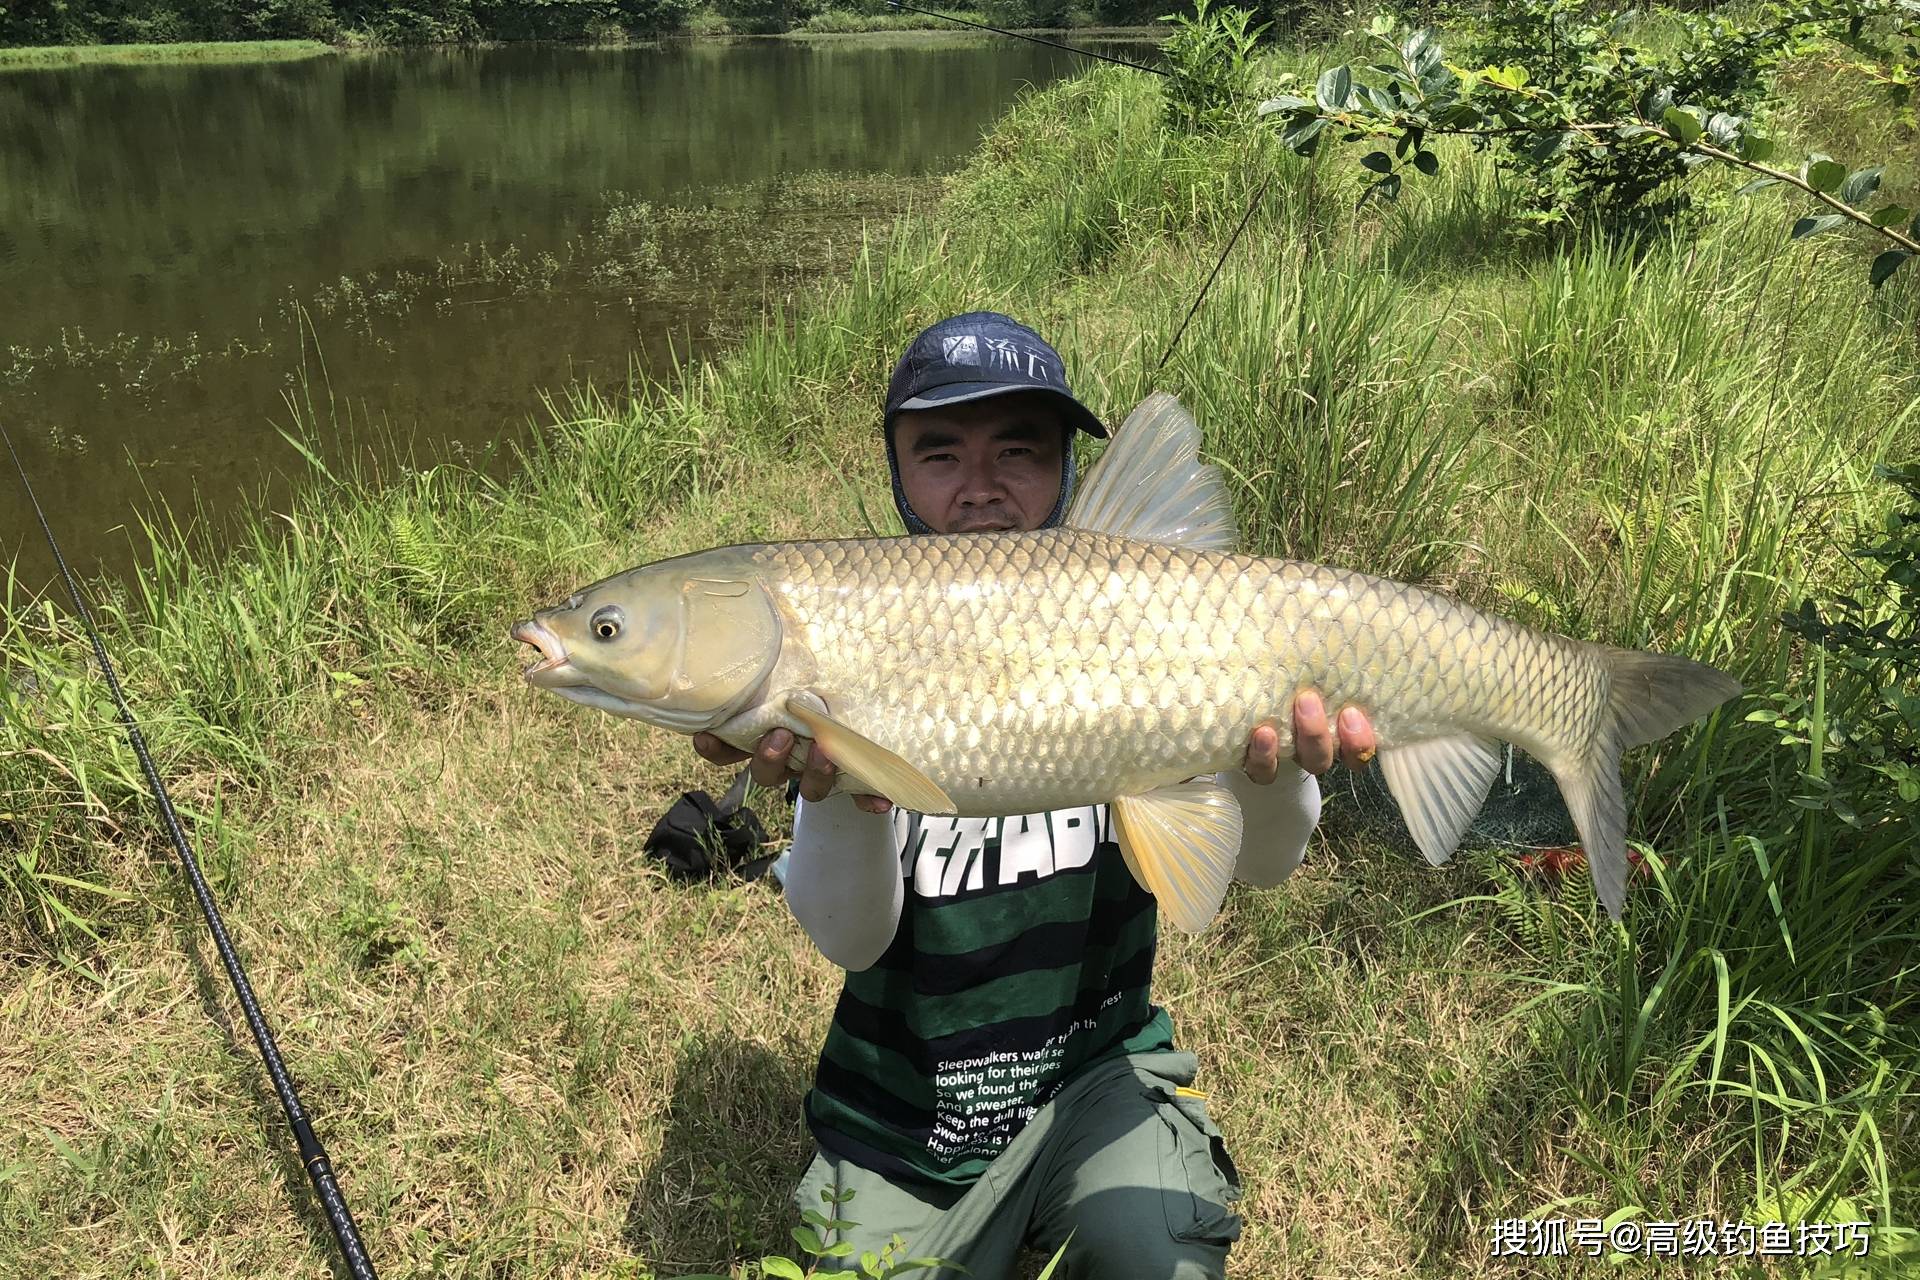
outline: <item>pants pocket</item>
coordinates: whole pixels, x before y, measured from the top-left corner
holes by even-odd
[[[1242,1220],[1229,1206],[1241,1196],[1241,1180],[1220,1132],[1208,1114],[1204,1099],[1191,1092],[1155,1088],[1150,1091],[1167,1131],[1160,1148],[1168,1230],[1176,1240],[1226,1245],[1240,1238]]]

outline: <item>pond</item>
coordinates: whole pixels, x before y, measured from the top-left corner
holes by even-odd
[[[1076,55],[1008,38],[892,36],[670,43],[619,48],[531,46],[354,54],[267,64],[76,67],[0,74],[0,411],[75,568],[123,575],[139,559],[140,516],[167,507],[217,533],[235,511],[274,503],[303,464],[283,430],[306,438],[323,457],[503,465],[507,443],[547,416],[541,398],[587,382],[609,392],[750,324],[765,304],[848,262],[864,226],[876,233],[962,161],[1020,90],[1084,68]],[[54,570],[13,475],[0,476],[0,555],[17,562],[21,589],[40,590]],[[1150,45],[1086,39],[1087,46],[1142,59]]]

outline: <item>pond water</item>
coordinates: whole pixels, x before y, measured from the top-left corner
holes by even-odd
[[[273,502],[302,463],[280,430],[304,430],[323,456],[455,458],[499,467],[506,442],[546,415],[540,398],[582,381],[616,391],[669,358],[739,331],[766,303],[847,262],[864,225],[878,229],[960,163],[1020,90],[1084,68],[1076,55],[1005,38],[887,37],[677,43],[623,48],[533,46],[345,55],[274,64],[62,68],[0,74],[0,411],[75,568],[121,574],[137,561],[138,515],[166,505],[217,530],[234,510]],[[20,588],[43,588],[53,567],[12,474],[0,476],[0,556],[17,563]],[[1142,59],[1148,46],[1086,40],[1089,46]]]

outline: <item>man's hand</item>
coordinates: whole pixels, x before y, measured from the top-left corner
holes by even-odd
[[[1369,719],[1355,707],[1345,707],[1339,715],[1337,729],[1330,723],[1322,700],[1317,692],[1308,689],[1297,695],[1294,705],[1294,760],[1305,770],[1318,776],[1331,767],[1337,747],[1340,760],[1350,769],[1359,770],[1372,760],[1378,747]],[[1250,735],[1244,765],[1246,773],[1255,783],[1268,784],[1276,779],[1279,761],[1278,734],[1272,727],[1262,725]]]
[[[751,759],[749,774],[755,785],[767,788],[782,787],[789,778],[798,777],[800,796],[813,804],[825,800],[837,781],[837,769],[817,742],[811,743],[806,768],[796,772],[789,768],[788,759],[795,742],[794,734],[783,728],[775,728],[764,735],[751,753],[733,747],[711,734],[697,733],[693,735],[693,745],[697,754],[714,764],[728,765]],[[883,796],[856,793],[853,798],[856,806],[866,812],[885,815],[891,808],[891,802]]]

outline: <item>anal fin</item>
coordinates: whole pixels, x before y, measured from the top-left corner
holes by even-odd
[[[1446,863],[1483,803],[1502,761],[1496,743],[1473,734],[1459,734],[1382,749],[1378,764],[1419,849],[1432,865]]]
[[[1162,913],[1184,932],[1196,933],[1205,928],[1219,911],[1239,855],[1244,820],[1237,802],[1227,789],[1211,778],[1158,789],[1143,795],[1119,797],[1112,802],[1117,839],[1130,872],[1155,897]]]
[[[787,710],[823,748],[839,769],[904,809],[920,813],[952,814],[957,807],[945,791],[917,767],[796,697],[788,697]]]

